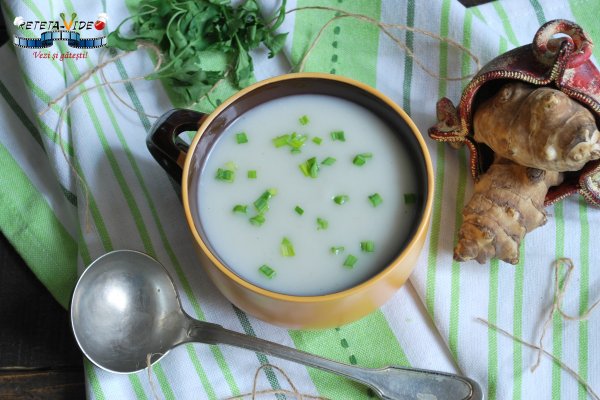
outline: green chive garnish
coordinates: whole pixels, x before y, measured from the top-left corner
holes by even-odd
[[[293,150],[297,150],[299,151],[306,141],[308,137],[307,135],[302,135],[295,132],[289,137],[287,144],[292,148],[292,152]]]
[[[280,248],[282,256],[287,257],[291,257],[295,255],[295,253],[293,245],[289,239],[285,237],[282,240]]]
[[[328,157],[322,161],[321,164],[329,166],[333,165],[336,161],[336,159],[332,157]]]
[[[235,205],[232,210],[233,212],[246,214],[247,210],[247,206],[245,205]]]
[[[345,136],[344,131],[340,131],[342,130],[338,131],[334,131],[330,134],[333,141],[340,141],[345,142]]]
[[[408,194],[404,194],[404,198],[405,204],[412,204],[416,203],[417,199],[417,195],[413,193],[406,193]]]
[[[290,151],[291,154],[297,154],[301,153],[301,150],[296,148],[292,148]]]
[[[301,125],[306,125],[309,123],[309,119],[308,116],[304,115],[303,116],[299,118],[299,121]]]
[[[353,164],[359,166],[361,166],[365,164],[367,160],[368,159],[372,158],[372,153],[362,153],[357,155],[356,155],[353,160]]]
[[[369,196],[368,197],[374,208],[375,207],[376,207],[382,203],[383,201],[381,197],[378,193],[375,193]]]
[[[353,268],[358,259],[353,255],[349,254],[351,255],[348,255],[343,264],[343,266],[350,268]]]
[[[303,163],[299,165],[299,167],[303,174],[307,177],[316,178],[318,175],[319,170],[319,166],[317,162],[316,157],[312,157]]]
[[[256,179],[257,177],[257,171],[255,170],[248,170],[247,175],[248,179]]]
[[[264,215],[260,214],[256,215],[256,216],[249,218],[249,222],[253,225],[256,226],[260,226],[265,222],[265,218]]]
[[[218,180],[226,182],[231,183],[234,181],[235,176],[235,172],[232,170],[219,168],[217,171],[215,178]]]
[[[276,276],[276,271],[272,269],[272,268],[265,264],[258,268],[259,272],[269,279],[271,279]]]
[[[295,209],[294,209],[297,214],[302,215],[303,215],[304,211],[300,206],[296,206]]]
[[[336,255],[341,253],[346,249],[342,246],[334,246],[330,248],[330,252],[333,254],[337,254]]]
[[[253,203],[255,207],[259,214],[263,214],[265,212],[269,209],[269,205],[268,203],[272,196],[276,195],[276,190],[274,189],[269,189],[266,191]]]
[[[312,142],[318,145],[320,145],[322,143],[322,139],[319,137],[313,137]]]
[[[316,219],[317,225],[317,230],[324,230],[328,228],[328,221],[324,219],[320,218],[318,218]]]
[[[272,141],[275,147],[278,148],[287,145],[290,137],[289,133],[285,135],[282,135],[275,138]]]
[[[238,165],[231,161],[230,161],[226,163],[225,164],[226,169],[233,171],[237,170],[238,169]]]
[[[345,203],[349,200],[349,196],[347,195],[337,195],[339,196],[335,196],[333,199],[334,202],[339,205],[343,205]]]
[[[360,243],[361,249],[364,252],[374,252],[375,249],[375,245],[373,241],[363,241]]]
[[[236,134],[236,140],[238,144],[243,144],[248,142],[248,139],[246,133],[242,132]]]

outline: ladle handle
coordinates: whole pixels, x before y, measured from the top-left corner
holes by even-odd
[[[156,121],[149,133],[146,140],[147,147],[152,155],[156,160],[170,176],[180,183],[182,175],[183,165],[187,154],[188,146],[183,140],[179,139],[179,135],[186,131],[197,131],[202,121],[206,114],[186,109],[173,109],[162,116]]]
[[[219,325],[193,320],[190,324],[188,331],[188,339],[192,342],[199,342],[211,344],[223,344],[247,349],[295,362],[337,374],[368,386],[381,398],[387,400],[416,399],[432,398],[482,400],[483,396],[479,385],[471,379],[447,373],[391,366],[378,369],[369,369],[346,364],[327,359],[272,342],[225,329]]]

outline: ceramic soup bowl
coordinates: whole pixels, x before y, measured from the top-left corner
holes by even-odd
[[[168,112],[157,121],[147,140],[150,152],[169,174],[181,183],[185,216],[206,274],[228,300],[244,311],[270,323],[296,329],[335,327],[355,320],[377,309],[404,284],[415,266],[427,234],[432,206],[434,185],[431,161],[426,145],[418,129],[402,109],[380,92],[359,82],[338,76],[314,73],[301,73],[280,76],[257,83],[237,93],[208,114],[179,109]],[[185,131],[197,131],[189,147],[178,136]]]

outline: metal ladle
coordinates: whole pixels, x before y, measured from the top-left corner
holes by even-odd
[[[151,363],[155,363],[165,356],[171,348],[189,342],[230,345],[251,350],[341,375],[370,387],[380,398],[389,400],[410,399],[484,399],[478,383],[465,377],[439,372],[390,366],[378,369],[371,369],[340,363],[278,344],[225,329],[219,325],[193,319],[182,310],[177,291],[166,269],[157,261],[143,253],[127,250],[120,250],[108,253],[94,261],[81,276],[75,288],[71,305],[71,321],[75,337],[82,351],[92,363],[105,370],[118,373],[134,373],[147,367],[147,356],[151,354]]]

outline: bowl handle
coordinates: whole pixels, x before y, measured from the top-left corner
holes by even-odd
[[[179,138],[180,134],[186,131],[197,131],[206,114],[186,109],[173,109],[161,116],[154,124],[147,137],[146,142],[148,148],[151,154],[169,175],[179,183],[181,183],[182,173],[185,160],[189,146],[184,141]]]

